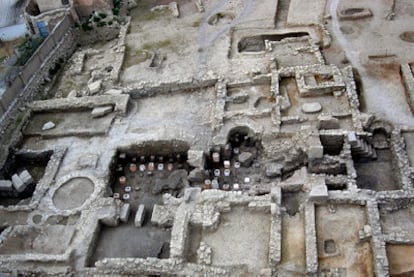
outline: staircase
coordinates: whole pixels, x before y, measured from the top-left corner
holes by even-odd
[[[377,159],[377,154],[375,148],[370,144],[363,139],[358,137],[354,132],[350,132],[349,134],[348,132],[348,140],[351,146],[351,152],[353,157],[360,160],[373,160]]]

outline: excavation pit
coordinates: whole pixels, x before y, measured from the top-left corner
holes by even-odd
[[[188,179],[188,173],[191,168],[187,163],[187,155],[188,145],[180,144],[176,147],[172,146],[172,143],[161,143],[154,142],[153,145],[134,150],[122,151],[118,151],[113,167],[113,179],[111,188],[113,193],[113,197],[120,199],[126,203],[130,203],[133,209],[137,209],[139,204],[144,204],[147,210],[152,213],[153,204],[161,204],[163,193],[169,193],[176,197],[181,197],[183,193],[183,189],[189,186]]]
[[[369,242],[359,242],[359,232],[367,223],[367,218],[364,208],[360,206],[340,205],[336,205],[331,207],[323,206],[317,206],[315,210],[318,256],[320,270],[336,268],[345,268],[348,276],[374,276],[373,257],[371,247]],[[326,241],[334,241],[335,245],[335,253],[327,253]],[[333,250],[332,244],[328,250]]]
[[[413,261],[414,251],[414,245],[401,244],[387,244],[386,247],[388,259],[389,260],[390,276],[395,277],[404,277],[413,276],[414,272],[414,265]]]
[[[139,228],[135,227],[134,222],[134,217],[136,210],[132,209],[131,215],[127,223],[122,223],[114,227],[101,224],[93,254],[90,259],[90,266],[94,266],[95,262],[107,258],[146,258],[150,257],[163,259],[164,258],[169,258],[169,251],[171,236],[171,228],[161,228],[151,225],[151,213],[147,210],[143,225]]]
[[[281,270],[292,271],[299,273],[305,274],[306,270],[306,261],[305,240],[306,236],[305,233],[305,229],[304,214],[299,212],[292,216],[284,212],[282,215],[282,246],[281,250],[282,256],[280,265],[277,267]]]
[[[357,186],[362,189],[365,189],[377,191],[398,190],[399,188],[398,181],[392,159],[392,152],[388,149],[376,149],[376,153],[377,157],[376,160],[354,160],[354,165],[357,172]]]
[[[12,182],[13,176],[18,175],[20,179],[22,178],[26,181],[24,190],[18,191],[14,185],[9,189],[0,189],[0,205],[6,206],[15,205],[27,205],[29,203],[38,183],[44,175],[47,165],[53,153],[52,151],[36,152],[16,152],[11,151],[4,166],[0,172],[0,179],[3,180]],[[22,173],[27,170],[28,174]],[[30,179],[28,175],[30,175]]]
[[[221,266],[242,265],[246,265],[250,276],[255,276],[262,269],[268,267],[268,247],[270,236],[270,214],[251,211],[246,207],[240,206],[231,207],[231,212],[221,214],[220,219],[220,223],[216,230],[204,230],[198,226],[191,226],[189,239],[190,243],[188,251],[188,257],[190,261],[197,261],[197,250],[200,246],[200,242],[203,242],[212,249],[212,265]]]
[[[211,181],[211,188],[225,190],[248,190],[254,184],[259,184],[263,181],[264,182],[270,178],[264,177],[262,149],[260,142],[256,140],[250,129],[246,127],[234,128],[229,134],[228,143],[224,146],[216,146],[210,151],[206,158],[204,177],[206,181]]]

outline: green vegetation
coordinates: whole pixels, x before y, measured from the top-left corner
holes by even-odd
[[[118,15],[119,15],[121,3],[121,0],[113,0],[113,7],[112,11],[113,15],[117,16]]]
[[[24,41],[17,47],[19,54],[19,56],[16,62],[16,65],[21,66],[25,65],[26,63],[31,57],[35,51],[36,51],[43,41],[43,38],[39,37],[31,37],[28,35],[26,35]]]
[[[131,49],[131,47],[127,45],[125,51],[125,58],[123,66],[125,68],[142,63],[151,58],[151,53],[144,49],[134,50],[136,49]]]
[[[151,51],[162,48],[167,48],[172,46],[172,41],[169,39],[165,39],[165,40],[153,42],[151,43],[146,43],[142,45],[142,49],[147,51]]]
[[[89,20],[90,19],[84,19],[81,23],[81,29],[86,32],[87,31],[93,30],[93,28]]]
[[[125,58],[123,66],[125,68],[135,65],[139,64],[151,58],[152,54],[159,49],[169,49],[173,51],[177,51],[176,46],[171,39],[166,39],[164,40],[144,43],[139,50],[133,49],[127,45],[125,51]]]

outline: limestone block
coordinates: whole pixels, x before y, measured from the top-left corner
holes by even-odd
[[[113,106],[111,105],[107,105],[109,106],[96,107],[92,110],[91,114],[93,118],[97,118],[102,117],[112,112],[113,110]]]
[[[8,192],[12,191],[12,182],[8,180],[0,180],[0,191],[4,191]]]
[[[102,81],[100,80],[93,82],[89,84],[88,85],[88,90],[91,95],[97,94],[100,90],[102,85]]]
[[[123,222],[127,222],[129,218],[131,210],[130,208],[130,204],[128,203],[124,204],[121,208],[120,213],[120,221]]]
[[[328,198],[328,189],[325,182],[325,176],[323,175],[315,175],[310,178],[311,191],[309,195],[309,199],[313,201],[326,201]]]
[[[77,97],[77,91],[75,90],[71,90],[67,96],[67,98],[73,98]]]
[[[42,127],[42,129],[43,131],[52,129],[57,125],[51,121],[49,121],[45,123]]]
[[[204,168],[204,152],[202,151],[193,150],[189,150],[187,154],[188,154],[188,164],[191,166],[198,168]]]
[[[107,90],[104,94],[111,95],[119,95],[123,93],[123,91],[119,89],[111,89]]]
[[[326,185],[322,184],[318,184],[318,185],[313,186],[309,195],[309,199],[313,201],[326,201],[328,198],[328,190]]]
[[[138,207],[138,209],[135,216],[134,223],[135,227],[141,227],[144,221],[145,215],[145,206],[142,204],[141,203]]]
[[[241,154],[240,152],[239,158],[238,156],[239,161],[242,166],[246,167],[250,166],[254,158],[254,155],[252,153],[248,152],[242,152]]]
[[[322,109],[322,107],[320,103],[318,102],[312,102],[310,103],[304,103],[301,108],[301,110],[305,113],[317,113],[321,111]]]
[[[180,14],[179,11],[177,2],[170,2],[169,4],[169,8],[173,16],[178,18]]]
[[[31,175],[27,170],[23,170],[19,175],[20,179],[22,180],[24,184],[28,185],[34,182],[34,181]]]
[[[347,136],[349,143],[353,146],[354,146],[358,143],[358,139],[356,133],[354,132],[349,132]]]
[[[270,164],[266,164],[265,169],[266,167],[265,175],[266,173],[266,176],[271,178],[279,176],[282,174],[283,165],[276,163],[268,163]]]
[[[309,160],[320,159],[323,157],[323,146],[321,145],[311,145],[308,149],[307,153],[308,155]]]
[[[25,190],[27,186],[27,183],[26,185],[17,174],[14,174],[12,177],[12,181],[13,187],[14,187],[16,191],[21,192]]]

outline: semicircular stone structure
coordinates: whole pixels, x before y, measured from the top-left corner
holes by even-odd
[[[61,210],[69,210],[78,208],[82,206],[90,197],[94,191],[94,184],[89,178],[83,177],[76,177],[67,181],[60,186],[55,192],[52,199],[55,207]]]

